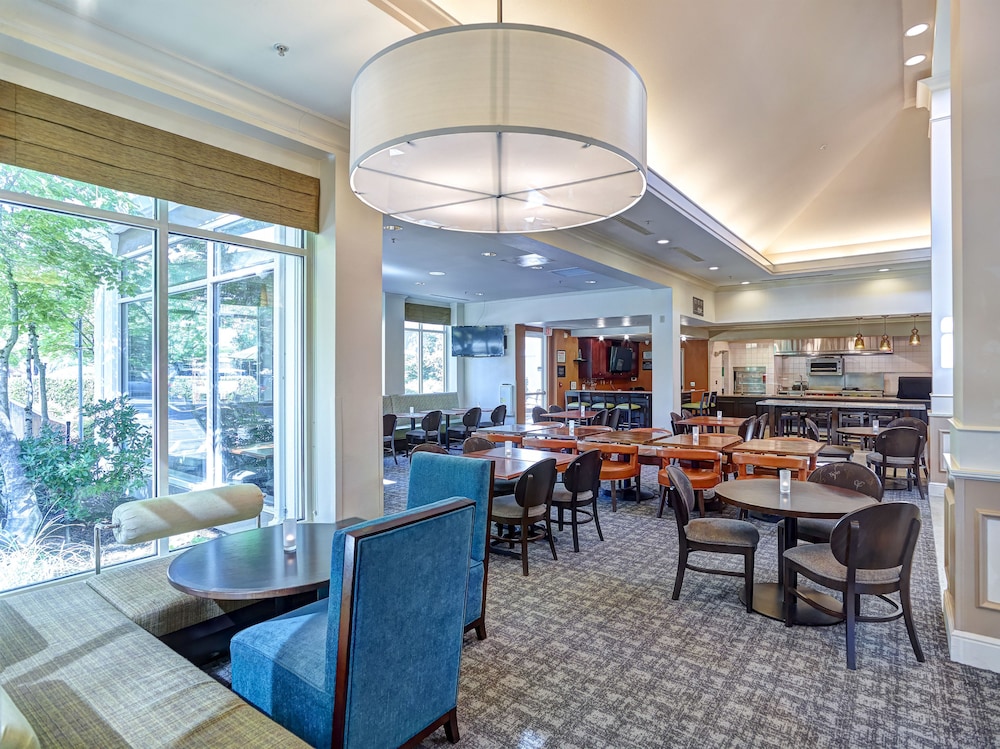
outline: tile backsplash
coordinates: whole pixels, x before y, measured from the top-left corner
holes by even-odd
[[[710,358],[710,378],[713,388],[731,393],[733,381],[732,367],[759,366],[766,368],[767,394],[774,394],[782,387],[788,387],[797,382],[808,382],[808,356],[774,356],[774,340],[762,339],[755,341],[712,342]],[[826,378],[830,386],[882,389],[886,395],[892,396],[897,392],[899,375],[928,375],[932,374],[932,354],[930,345],[910,346],[906,337],[893,337],[893,353],[862,356],[844,355],[844,376]],[[723,379],[722,364],[721,351],[728,351],[729,368]],[[813,377],[814,384],[825,380]]]

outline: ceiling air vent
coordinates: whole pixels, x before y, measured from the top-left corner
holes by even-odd
[[[619,215],[612,217],[611,220],[615,221],[632,230],[644,236],[648,236],[653,234],[653,232],[646,228]]]

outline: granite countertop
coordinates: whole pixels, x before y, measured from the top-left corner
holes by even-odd
[[[895,398],[882,397],[866,398],[854,398],[842,396],[833,396],[813,398],[801,396],[768,396],[765,399],[757,400],[757,405],[766,406],[796,405],[814,408],[863,408],[900,406],[913,410],[927,410],[926,402],[918,400],[903,400]]]

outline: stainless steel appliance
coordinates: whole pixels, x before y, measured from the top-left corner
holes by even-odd
[[[761,366],[759,367],[733,367],[734,379],[734,395],[762,395],[766,393],[766,385],[765,381],[766,367]]]
[[[836,375],[838,376],[843,374],[843,359],[839,357],[816,357],[808,360],[808,372],[810,376],[815,375]]]

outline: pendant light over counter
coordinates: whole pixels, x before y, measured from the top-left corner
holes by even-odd
[[[637,71],[613,50],[583,37],[545,27],[498,23],[451,27],[427,32],[390,46],[370,59],[356,76],[352,90],[350,179],[353,191],[366,204],[395,218],[435,228],[484,233],[523,233],[568,228],[592,223],[624,212],[641,198],[646,188],[646,89]]]
[[[862,318],[858,317],[858,332],[854,340],[853,348],[857,351],[865,349],[865,345],[864,338],[861,331],[861,322]]]
[[[879,345],[879,350],[885,352],[892,352],[892,343],[890,338],[887,334],[886,323],[887,325],[887,316],[883,316],[883,335],[881,338]]]
[[[920,345],[921,341],[918,330],[916,326],[916,317],[914,314],[913,319],[913,327],[909,339],[909,344],[913,346]]]

